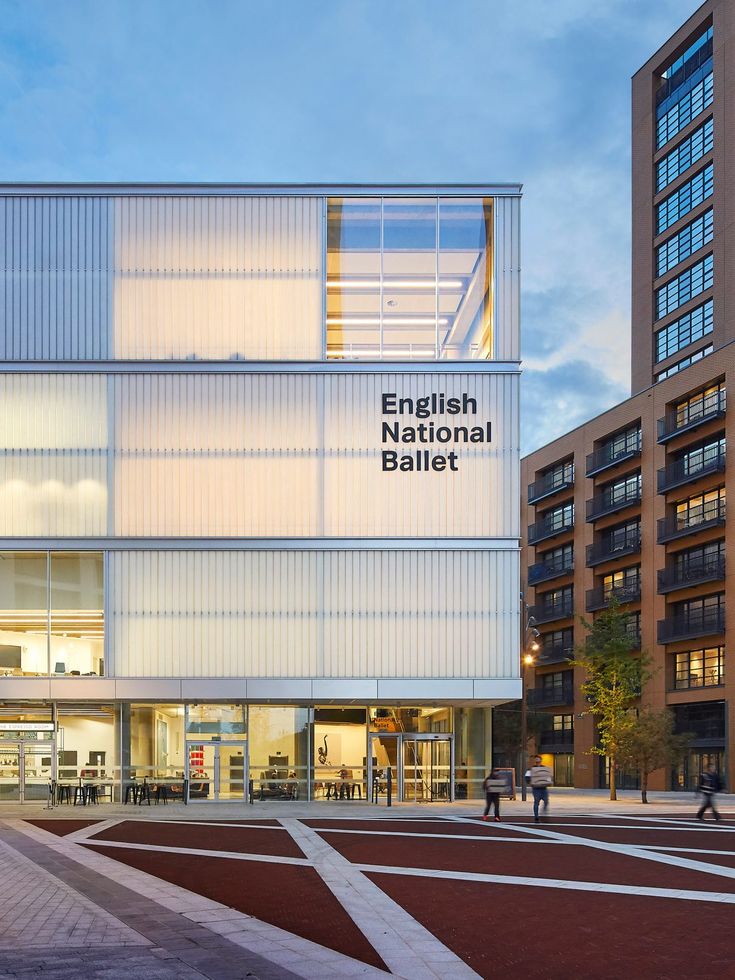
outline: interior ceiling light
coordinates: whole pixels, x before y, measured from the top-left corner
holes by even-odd
[[[435,280],[384,280],[382,284],[384,290],[397,289],[434,289],[436,284]],[[379,289],[381,284],[379,280],[327,280],[327,288],[353,288],[358,289],[362,288]],[[440,289],[463,289],[464,283],[460,280],[440,280],[438,284]]]
[[[445,318],[421,317],[391,317],[389,318],[384,318],[384,325],[389,326],[397,325],[404,326],[424,326],[447,325],[449,321]],[[378,317],[373,318],[353,317],[355,318],[341,317],[327,317],[327,325],[362,326],[379,326],[381,321]]]

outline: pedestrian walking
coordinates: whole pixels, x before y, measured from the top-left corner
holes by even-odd
[[[716,794],[721,791],[722,785],[719,775],[714,765],[710,764],[700,775],[700,780],[698,789],[702,796],[702,804],[697,813],[697,819],[704,821],[704,815],[707,809],[711,808],[716,821],[720,821],[720,815],[716,808],[715,803]]]
[[[530,784],[533,796],[533,807],[534,821],[538,823],[540,821],[539,810],[539,804],[543,801],[543,811],[545,817],[548,806],[548,789],[553,783],[553,778],[552,773],[549,767],[543,765],[541,757],[537,756],[533,765],[530,770]]]
[[[482,818],[486,822],[488,819],[489,812],[492,805],[494,811],[494,821],[500,822],[500,795],[507,789],[507,783],[501,772],[494,767],[483,782],[483,788],[485,792],[486,800],[486,804]]]

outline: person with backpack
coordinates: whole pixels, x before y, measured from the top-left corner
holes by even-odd
[[[545,818],[548,806],[548,789],[553,783],[553,777],[550,769],[542,764],[541,756],[537,756],[533,766],[530,770],[530,784],[533,796],[533,808],[534,820],[537,824],[540,820],[539,811],[539,804],[543,801],[543,809]]]
[[[716,821],[720,821],[720,815],[715,806],[715,798],[717,793],[721,791],[722,785],[719,775],[714,765],[710,764],[700,775],[700,780],[698,789],[702,796],[702,804],[696,815],[699,820],[704,821],[704,815],[707,809],[711,808]]]
[[[500,822],[500,796],[507,788],[507,783],[500,771],[494,767],[482,783],[486,798],[486,806],[482,817],[483,821],[487,821],[490,809],[492,804],[494,810],[494,821]]]

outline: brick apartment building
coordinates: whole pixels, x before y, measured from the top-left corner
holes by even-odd
[[[558,784],[593,788],[607,784],[606,760],[589,753],[597,733],[580,692],[581,673],[568,664],[574,647],[584,639],[580,618],[594,619],[615,596],[631,616],[630,627],[658,670],[643,692],[643,702],[657,708],[667,705],[674,711],[678,730],[694,733],[688,756],[675,771],[655,773],[654,788],[691,789],[703,764],[715,762],[730,788],[735,782],[732,726],[727,711],[735,693],[735,670],[727,662],[735,627],[735,613],[726,618],[726,596],[735,571],[735,536],[726,519],[726,496],[734,465],[726,456],[735,407],[727,414],[727,388],[735,389],[735,224],[732,219],[735,140],[735,4],[726,0],[708,0],[634,75],[632,85],[632,397],[526,457],[522,462],[523,579],[531,624],[539,633],[540,648],[526,678],[528,707],[550,713],[554,722],[540,734],[538,749],[549,756]]]

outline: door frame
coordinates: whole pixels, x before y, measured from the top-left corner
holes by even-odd
[[[432,743],[449,742],[449,763],[447,776],[448,788],[448,795],[446,800],[441,802],[454,802],[455,795],[454,788],[454,778],[455,764],[454,751],[455,747],[454,734],[445,732],[437,733],[402,733],[402,745],[419,742]],[[402,793],[401,799],[406,802],[434,802],[433,793],[429,800],[407,800]],[[430,765],[434,769],[433,748]],[[403,780],[405,789],[405,773],[403,773]],[[402,757],[401,762],[402,768],[405,768]],[[403,746],[401,754],[403,757]]]
[[[187,800],[192,803],[247,803],[249,798],[248,790],[249,782],[249,767],[248,740],[229,740],[225,741],[199,740],[186,738],[185,743],[185,775],[187,782]],[[190,772],[190,749],[191,745],[202,746],[210,746],[215,749],[213,763],[213,772],[210,778],[214,792],[214,799],[192,799],[189,795],[189,788],[191,783]],[[243,794],[242,799],[220,799],[221,766],[220,761],[220,749],[223,745],[228,748],[241,748],[243,757]]]
[[[402,733],[373,731],[368,731],[367,762],[367,779],[366,798],[372,800],[373,772],[373,757],[372,744],[373,740],[382,738],[395,740],[396,748],[396,766],[393,775],[393,781],[392,796],[399,801],[403,800],[403,788],[402,775],[403,771],[402,754]]]
[[[4,800],[3,803],[20,804],[48,803],[48,786],[41,799],[26,799],[26,751],[31,747],[38,749],[37,755],[42,755],[50,757],[51,761],[49,780],[53,781],[56,777],[56,765],[57,761],[56,748],[56,740],[53,738],[40,740],[31,739],[11,740],[0,740],[0,755],[4,751],[9,751],[18,755],[18,775],[17,779],[18,797],[14,800]]]
[[[396,800],[402,802],[417,802],[405,799],[404,746],[413,742],[434,742],[445,741],[449,743],[449,771],[448,775],[449,795],[446,802],[453,802],[455,797],[454,783],[455,761],[455,738],[454,733],[428,733],[390,732],[368,731],[368,750],[367,754],[368,774],[368,784],[367,788],[368,798],[371,800],[373,771],[373,764],[372,739],[389,738],[396,740],[397,750],[396,754],[397,762],[396,772],[394,776],[394,786],[393,795]],[[434,802],[430,800],[423,802]]]

